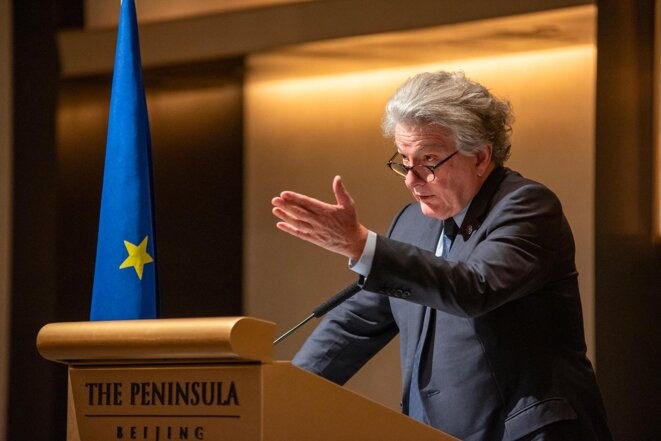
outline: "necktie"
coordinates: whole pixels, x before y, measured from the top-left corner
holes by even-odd
[[[441,257],[446,258],[449,252],[451,246],[455,238],[458,231],[458,228],[454,220],[451,218],[444,221],[443,230],[442,234],[437,247],[436,255]]]
[[[409,391],[408,408],[408,415],[413,418],[429,425],[430,421],[422,404],[421,394],[419,384],[420,364],[425,344],[431,332],[433,332],[435,319],[435,310],[429,307],[425,307],[420,337],[416,348],[412,370],[412,377]],[[453,241],[457,233],[457,227],[452,217],[444,222],[442,235],[438,245],[436,254],[445,259],[448,254]]]

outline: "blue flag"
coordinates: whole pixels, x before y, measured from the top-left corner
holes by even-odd
[[[123,0],[120,15],[112,87],[98,237],[90,320],[115,320],[149,318],[156,318],[158,313],[156,258],[152,199],[151,148],[149,125],[142,76],[137,21],[134,0]]]

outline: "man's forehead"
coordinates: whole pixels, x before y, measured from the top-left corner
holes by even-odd
[[[454,141],[451,132],[446,128],[439,126],[432,125],[408,124],[397,124],[395,132],[394,141],[398,149],[412,149],[415,151],[427,151],[431,150],[438,151],[442,151],[454,147]]]

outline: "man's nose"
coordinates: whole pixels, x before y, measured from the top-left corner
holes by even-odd
[[[418,186],[423,185],[427,182],[426,181],[420,178],[413,170],[409,170],[405,178],[405,182],[408,187],[411,188],[414,186]]]

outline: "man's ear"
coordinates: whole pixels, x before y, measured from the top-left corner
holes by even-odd
[[[479,149],[475,156],[475,160],[476,172],[479,177],[484,176],[490,168],[492,164],[492,159],[493,149],[491,144],[485,144],[483,148]]]

